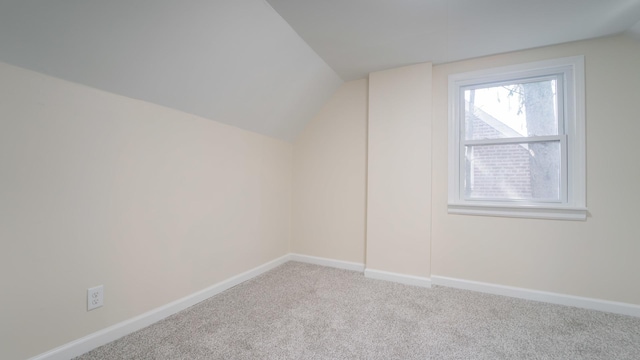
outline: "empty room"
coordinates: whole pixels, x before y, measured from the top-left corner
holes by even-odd
[[[1,0],[0,9],[0,360],[184,359],[640,359],[640,232],[637,228],[640,178],[637,137],[640,125],[640,0],[235,0],[45,1]]]

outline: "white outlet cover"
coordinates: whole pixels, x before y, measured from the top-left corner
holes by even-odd
[[[103,285],[98,286],[87,289],[87,310],[89,311],[103,306],[104,302],[103,294],[104,292]]]

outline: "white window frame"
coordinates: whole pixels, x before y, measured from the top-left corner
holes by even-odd
[[[584,56],[571,57],[535,62],[449,75],[449,144],[448,213],[457,214],[571,220],[586,220],[587,214],[586,202],[585,83]],[[562,86],[557,89],[562,92],[558,97],[558,111],[562,111],[561,127],[564,132],[552,138],[560,138],[563,156],[561,160],[561,193],[559,202],[524,200],[497,201],[477,199],[465,199],[463,195],[465,154],[462,148],[466,140],[462,138],[464,134],[464,114],[463,87],[513,80],[519,80],[550,75],[562,77]]]

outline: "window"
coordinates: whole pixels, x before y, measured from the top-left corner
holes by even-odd
[[[479,215],[576,220],[585,220],[587,212],[585,205],[585,121],[584,98],[584,57],[580,56],[452,75],[449,80],[449,213]]]

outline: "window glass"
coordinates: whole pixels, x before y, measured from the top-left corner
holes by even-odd
[[[558,86],[558,78],[549,79],[530,81],[521,81],[502,84],[468,87],[464,89],[464,96],[465,140],[471,140],[520,137],[558,135],[559,131],[558,100],[557,92]]]
[[[465,198],[470,199],[559,201],[561,194],[560,180],[561,176],[561,146],[560,141],[486,145],[466,146],[466,167],[464,183]]]

